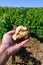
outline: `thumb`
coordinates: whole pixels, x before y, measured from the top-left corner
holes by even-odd
[[[6,33],[9,35],[13,35],[15,32],[15,30],[13,30]]]

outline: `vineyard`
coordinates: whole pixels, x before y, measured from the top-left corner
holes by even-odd
[[[25,45],[21,48],[19,52],[12,56],[11,57],[6,65],[14,65],[12,64],[17,65],[43,65],[43,8],[25,8],[23,7],[19,8],[15,7],[17,8],[9,7],[0,7],[0,43],[1,45],[1,40],[3,36],[3,34],[13,29],[15,25],[16,26],[22,25],[27,27],[28,29],[29,27],[30,33],[30,40],[27,44],[26,42],[26,45]],[[34,36],[34,37],[33,38],[33,36]]]
[[[22,25],[28,27],[30,30],[30,32],[35,34],[39,39],[43,40],[43,8],[12,8],[4,7],[0,7],[0,39],[1,39],[4,33],[10,30],[12,30],[13,26],[14,25],[19,26],[17,25]]]

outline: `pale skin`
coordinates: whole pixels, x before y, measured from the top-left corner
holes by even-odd
[[[16,32],[13,30],[11,31],[10,31],[4,34],[2,41],[2,44],[0,46],[0,65],[5,65],[8,60],[12,54],[14,54],[19,51],[22,46],[30,40],[28,39],[24,39],[16,41],[13,40],[12,35]]]

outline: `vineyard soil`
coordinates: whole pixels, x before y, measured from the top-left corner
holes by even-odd
[[[43,63],[43,43],[42,43],[38,40],[34,38],[33,39],[31,36],[30,41],[28,44],[27,42],[25,46],[22,47],[27,51],[25,51],[27,55],[25,56],[23,61],[23,58],[23,57],[20,56],[16,54],[16,55],[14,56],[18,58],[14,61],[18,62],[26,62],[24,63],[29,62],[29,65],[42,65]],[[13,64],[12,63],[12,57],[10,57],[10,58],[6,65],[16,65],[16,64]],[[19,58],[21,58],[21,61],[20,60]],[[21,64],[17,64],[17,65],[19,65]],[[20,51],[22,52],[21,49]],[[28,65],[28,63],[26,64]],[[24,52],[24,51],[23,50],[23,52]],[[27,54],[27,53],[28,53],[29,54]],[[27,58],[26,59],[26,57],[27,57]],[[26,60],[27,61],[25,61],[25,60]],[[22,65],[23,65],[23,64],[22,63]]]

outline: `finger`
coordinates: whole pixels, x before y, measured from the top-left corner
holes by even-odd
[[[20,50],[20,48],[16,48],[16,46],[13,46],[7,49],[7,51],[8,57],[10,54],[10,57],[13,53],[14,54]]]
[[[29,39],[26,39],[17,45],[19,49],[20,46],[21,47],[29,41]]]
[[[13,30],[6,33],[9,35],[13,35],[15,32],[15,30]]]
[[[14,51],[14,50],[18,51],[21,47],[29,41],[29,39],[27,39],[21,42],[22,43],[16,44],[14,45],[12,50]]]
[[[19,50],[23,45],[29,41],[29,39],[27,39],[22,42],[18,44],[16,44],[8,49],[8,54],[10,54],[10,55],[19,51]]]

